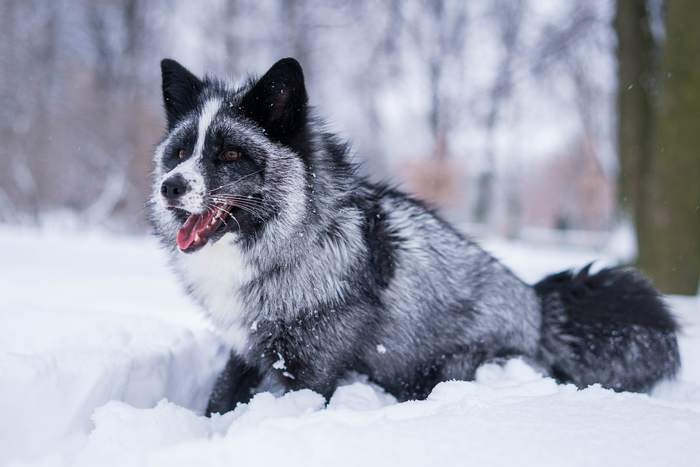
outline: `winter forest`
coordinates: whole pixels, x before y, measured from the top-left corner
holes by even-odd
[[[700,69],[700,1],[687,0],[0,0],[0,329],[0,466],[379,466],[690,466],[700,459]],[[166,129],[160,61],[172,57],[197,75],[225,76],[236,82],[262,74],[282,57],[294,57],[301,63],[314,116],[351,145],[354,162],[374,181],[386,181],[422,199],[492,256],[484,264],[510,274],[542,323],[501,314],[496,327],[532,327],[539,357],[561,356],[545,346],[545,325],[574,363],[585,355],[632,356],[620,365],[594,360],[589,366],[634,374],[657,362],[644,327],[650,299],[667,319],[663,337],[673,361],[645,394],[606,384],[574,385],[554,364],[545,370],[524,353],[475,362],[471,377],[442,378],[425,399],[403,401],[353,366],[329,394],[307,388],[286,391],[261,390],[229,412],[204,416],[211,392],[234,347],[174,269],[181,257],[193,258],[190,270],[212,279],[205,289],[236,314],[245,309],[225,278],[246,278],[245,261],[223,254],[208,263],[179,246],[181,232],[194,241],[218,220],[192,211],[179,227],[176,260],[151,233],[148,201],[153,194],[153,154]],[[551,274],[569,269],[579,276],[591,265],[592,275],[609,266],[630,265],[641,270],[664,295],[643,296],[618,330],[545,313],[566,301],[530,286]],[[367,347],[372,362],[408,362],[412,348],[435,348],[458,333],[448,324],[422,342],[398,331]],[[425,297],[449,300],[459,294],[437,293],[438,286],[462,283],[443,265],[429,278],[448,277],[393,294],[397,302],[408,296],[431,312]],[[486,309],[501,311],[507,289],[480,275],[474,288],[491,286]],[[308,295],[314,299],[332,267],[329,261],[309,284]],[[600,341],[570,338],[562,328],[582,322],[577,331],[603,335]],[[329,332],[336,343],[313,349],[329,356],[351,340]],[[313,309],[309,323],[341,315],[334,307],[325,315]],[[611,307],[591,305],[593,317],[612,316]],[[584,303],[590,289],[571,286],[570,294]],[[443,258],[451,255],[407,242],[411,248]],[[286,372],[288,363],[280,353],[270,367]],[[258,332],[258,320],[239,329],[245,337]],[[642,297],[615,288],[617,301]],[[280,285],[267,298],[302,288]],[[404,278],[425,266],[410,260]],[[430,356],[446,361],[455,355],[441,350]],[[616,352],[624,339],[643,343]],[[388,338],[409,342],[403,354]],[[346,287],[376,299],[367,287]],[[352,325],[384,325],[380,318]],[[393,257],[378,263],[394,271]],[[528,308],[513,294],[514,308]],[[425,364],[425,376],[440,366]],[[382,298],[372,305],[384,313]],[[329,248],[345,261],[344,250]]]
[[[0,2],[1,41],[0,46],[0,133],[0,222],[33,224],[55,221],[101,226],[120,231],[144,231],[152,152],[164,125],[159,83],[159,59],[172,56],[198,73],[224,74],[235,79],[262,72],[279,57],[294,56],[304,65],[312,104],[331,129],[352,142],[356,158],[375,179],[388,179],[438,206],[450,219],[468,225],[473,232],[523,238],[570,232],[569,239],[599,246],[613,230],[633,223],[637,234],[640,264],[669,291],[696,291],[700,268],[700,231],[697,140],[697,59],[697,37],[687,18],[698,16],[693,2],[611,1],[572,2],[517,0],[462,2],[303,0],[291,2],[234,0],[201,3],[176,0],[6,1]]]

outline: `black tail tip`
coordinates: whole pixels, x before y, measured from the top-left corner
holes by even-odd
[[[547,277],[533,286],[543,303],[542,359],[551,369],[552,375],[563,381],[572,382],[582,387],[597,383],[612,389],[640,392],[649,390],[660,380],[674,377],[681,365],[676,336],[679,326],[660,294],[642,274],[632,268],[606,268],[592,274],[590,264],[577,272],[565,271]]]

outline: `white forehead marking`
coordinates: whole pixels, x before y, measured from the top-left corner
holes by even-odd
[[[202,154],[207,131],[221,106],[222,102],[220,98],[213,98],[206,101],[199,116],[196,144],[192,154],[187,160],[176,166],[173,170],[162,177],[163,181],[164,180],[179,173],[187,182],[190,189],[180,200],[182,207],[191,212],[203,212],[205,209],[205,195],[206,189],[204,177],[202,173]]]
[[[207,131],[220,108],[222,103],[221,98],[214,98],[207,100],[199,117],[197,140],[192,156],[197,159],[201,158]]]

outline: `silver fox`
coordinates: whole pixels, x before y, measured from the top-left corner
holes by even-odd
[[[646,391],[662,379],[674,377],[680,365],[676,336],[678,327],[662,299],[646,279],[633,269],[610,268],[591,275],[588,268],[556,274],[531,287],[419,201],[386,185],[373,183],[359,174],[350,159],[350,149],[311,115],[301,65],[288,57],[274,64],[263,76],[235,85],[209,77],[200,79],[173,60],[162,60],[162,87],[168,131],[156,150],[151,216],[155,232],[169,252],[174,272],[232,346],[231,358],[214,389],[206,413],[229,411],[259,390],[309,388],[329,397],[348,371],[361,372],[401,400],[426,398],[436,383],[451,379],[470,380],[483,362],[520,355],[556,379],[582,387],[596,383],[615,390]]]

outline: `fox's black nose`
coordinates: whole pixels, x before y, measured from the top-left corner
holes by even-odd
[[[177,174],[165,180],[162,184],[161,189],[161,193],[166,199],[173,200],[178,198],[185,194],[188,190],[188,186],[186,181],[181,175]]]

